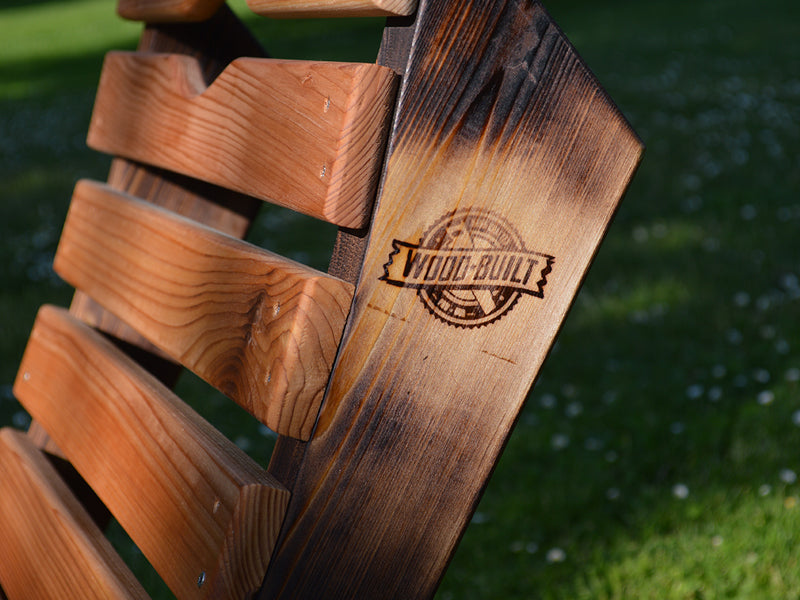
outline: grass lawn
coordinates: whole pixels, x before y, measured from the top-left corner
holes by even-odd
[[[800,584],[797,544],[800,534],[800,106],[800,4],[792,0],[669,0],[627,1],[552,0],[545,3],[648,146],[643,163],[589,275],[440,589],[440,599],[626,599],[799,598]],[[83,148],[93,93],[104,51],[134,46],[140,26],[115,19],[112,0],[6,0],[0,8],[0,343],[0,425],[26,426],[28,418],[11,396],[11,382],[39,303],[68,303],[72,291],[52,274],[50,263],[74,182],[79,177],[104,178],[109,160]],[[279,56],[373,61],[381,21],[345,21],[337,38],[322,37],[326,22],[275,22],[246,16],[268,49]],[[270,443],[261,431],[189,377],[181,386],[194,404],[263,462]],[[258,225],[252,240],[324,268],[327,258],[322,252],[304,253],[305,219],[274,230]],[[142,557],[127,553],[139,571]]]

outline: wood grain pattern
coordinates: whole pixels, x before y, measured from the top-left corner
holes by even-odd
[[[203,598],[207,589],[224,588],[216,598],[242,598],[241,589],[256,590],[270,556],[289,494],[278,483],[198,415],[100,335],[59,309],[43,306],[34,326],[13,391],[32,416],[42,424],[179,598]]]
[[[113,159],[108,177],[109,186],[161,206],[235,237],[243,238],[262,204],[260,200],[172,172],[117,157]],[[265,56],[265,52],[249,31],[226,5],[209,19],[200,23],[147,23],[137,48],[143,52],[164,52],[185,54],[197,59],[205,82],[211,82],[234,59],[240,56]],[[154,358],[144,358],[146,354],[138,352],[137,361],[144,360],[148,369],[171,387],[181,370],[167,360],[154,364],[165,356],[134,330],[106,311],[82,292],[77,291],[70,308],[72,314],[133,347],[139,347],[152,354]]]
[[[125,19],[155,23],[172,22],[190,22],[203,21],[212,17],[226,1],[224,0],[117,0],[117,13]]]
[[[4,428],[0,433],[0,479],[2,486],[0,497],[0,580],[9,600],[28,600],[72,597],[99,600],[122,599],[147,599],[147,595],[87,513],[73,496],[44,456],[23,433]]]
[[[352,298],[352,285],[228,236],[218,233],[94,182],[84,181],[77,184],[53,267],[68,282],[87,293],[170,356],[231,397],[274,431],[302,439],[309,438],[324,392]]]
[[[372,17],[409,15],[413,13],[416,8],[416,0],[246,0],[251,10],[260,15],[275,18],[334,17]]]
[[[196,61],[186,56],[114,52],[106,56],[87,142],[94,149],[172,170],[266,200],[342,226],[361,228],[369,217],[382,158],[386,124],[395,83],[390,70],[374,65],[241,58],[233,61],[208,88],[203,81]]]
[[[413,47],[400,91],[387,167],[353,307],[315,433],[307,447],[278,547],[262,590],[261,598],[327,598],[431,598],[466,526],[526,396],[562,322],[641,156],[641,143],[538,2],[475,0],[469,3],[422,1],[418,11]],[[489,276],[490,265],[510,264],[509,252],[537,269],[525,290],[522,275],[501,265]],[[443,267],[460,256],[466,266],[455,275]]]

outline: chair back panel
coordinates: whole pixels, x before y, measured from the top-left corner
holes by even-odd
[[[148,21],[136,53],[110,53],[104,66],[88,140],[94,148],[114,155],[107,184],[81,181],[75,191],[55,267],[77,290],[69,312],[45,306],[40,312],[13,389],[35,420],[28,439],[69,459],[180,598],[432,598],[642,153],[640,141],[538,1],[488,0],[249,0],[254,11],[272,16],[400,15],[388,20],[376,66],[269,59],[230,10],[217,0],[120,0],[120,14]],[[182,365],[188,366],[279,433],[269,466],[262,469],[167,389]],[[277,203],[340,226],[328,276],[242,242],[263,200]],[[33,485],[21,484],[1,523],[65,509],[37,466]],[[10,478],[23,480],[19,466],[43,457],[20,449],[17,433],[0,433],[0,454],[17,463]],[[87,563],[77,551],[73,567],[130,576],[100,551]],[[37,577],[37,560],[32,553],[15,577],[0,569],[0,581]],[[87,518],[76,517],[68,529],[96,546]],[[59,574],[67,574],[70,545],[61,542]]]
[[[315,432],[305,451],[279,544],[265,583],[262,598],[313,598],[320,585],[336,598],[431,598],[477,503],[532,384],[639,161],[642,145],[539,3],[487,0],[445,3],[422,0],[416,16],[416,27],[390,138],[387,163],[354,302]]]

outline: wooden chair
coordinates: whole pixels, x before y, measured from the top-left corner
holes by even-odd
[[[431,598],[467,524],[521,408],[641,156],[641,143],[540,4],[525,0],[366,0],[249,0],[252,10],[267,15],[390,15],[376,65],[266,60],[259,46],[221,0],[119,0],[120,15],[147,22],[138,52],[107,55],[87,141],[92,148],[115,155],[107,183],[78,182],[55,260],[55,271],[78,290],[69,310],[43,306],[35,323],[13,391],[35,420],[27,434],[4,428],[0,437],[0,583],[10,598],[142,598],[145,593],[102,535],[103,512],[85,500],[86,482],[179,598]],[[328,275],[241,241],[262,201],[276,203],[340,226]],[[260,467],[169,390],[181,365],[195,372],[280,435],[268,468]]]

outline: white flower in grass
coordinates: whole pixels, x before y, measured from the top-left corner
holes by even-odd
[[[703,205],[703,200],[700,196],[694,195],[685,199],[683,203],[683,209],[685,213],[691,213],[699,211]]]
[[[580,402],[574,401],[569,404],[566,408],[566,417],[573,418],[579,416],[583,411],[583,407]]]
[[[573,384],[566,384],[562,387],[561,391],[564,396],[568,398],[574,398],[577,393],[577,387]]]
[[[748,383],[748,377],[744,374],[738,374],[733,380],[733,385],[739,388],[745,387]]]
[[[796,382],[800,381],[800,369],[794,367],[787,370],[785,374],[785,380],[788,382]]]
[[[733,301],[734,305],[740,308],[747,307],[750,303],[751,299],[749,294],[745,291],[741,291],[734,294]]]
[[[714,386],[708,390],[708,396],[709,400],[713,402],[717,402],[721,399],[723,395],[723,391],[721,387],[717,386]]]
[[[546,554],[546,559],[548,563],[559,563],[563,562],[566,558],[566,554],[564,550],[557,547],[555,547],[548,550]]]
[[[570,442],[570,438],[566,434],[556,433],[551,438],[551,445],[553,449],[557,450],[561,450],[569,446]]]
[[[700,398],[703,394],[705,390],[704,386],[701,384],[691,384],[686,390],[686,394],[688,398],[692,399],[696,399]]]
[[[723,378],[727,373],[727,369],[723,364],[718,364],[712,367],[711,373],[714,378],[719,379]]]
[[[30,423],[31,419],[27,412],[21,411],[17,411],[12,417],[12,422],[15,427],[19,429],[23,429],[27,427]]]
[[[588,451],[597,451],[603,448],[603,441],[595,437],[588,437],[584,442],[584,448]]]
[[[791,291],[796,290],[800,290],[800,278],[793,273],[786,273],[781,279],[781,283],[786,290]]]
[[[774,326],[770,325],[765,325],[760,328],[759,333],[763,339],[773,339],[776,334],[776,330]]]
[[[757,216],[757,210],[755,206],[748,204],[741,207],[740,211],[740,215],[742,219],[747,221],[752,220]]]
[[[768,484],[764,484],[759,487],[759,488],[758,492],[760,496],[765,497],[769,495],[771,493],[772,489],[770,485]]]
[[[800,427],[800,410],[796,410],[792,415],[792,421],[794,425]]]
[[[718,535],[714,535],[711,539],[712,546],[717,547],[721,546],[722,545],[724,540],[722,536]]]
[[[766,383],[770,381],[771,377],[770,373],[765,369],[757,369],[754,371],[753,378],[760,383]]]
[[[779,476],[781,480],[788,485],[794,484],[797,480],[797,474],[791,469],[786,468],[781,470]]]
[[[757,308],[762,312],[768,310],[771,306],[773,302],[772,298],[768,296],[764,295],[764,296],[759,297],[756,303]]]
[[[552,394],[543,394],[540,398],[539,402],[542,407],[550,409],[555,406],[557,402],[556,397]]]
[[[672,487],[672,493],[675,498],[682,500],[686,499],[689,495],[690,492],[688,486],[679,482]]]
[[[485,523],[490,519],[486,513],[479,512],[475,512],[471,520],[471,523],[476,524],[481,524]]]
[[[670,432],[674,435],[679,435],[685,432],[685,426],[683,422],[675,421],[670,426]]]
[[[733,345],[738,345],[742,343],[743,339],[743,335],[738,329],[733,328],[726,331],[726,338],[728,342]]]
[[[757,400],[760,405],[765,406],[773,403],[775,398],[773,392],[769,390],[764,390],[758,394]]]

